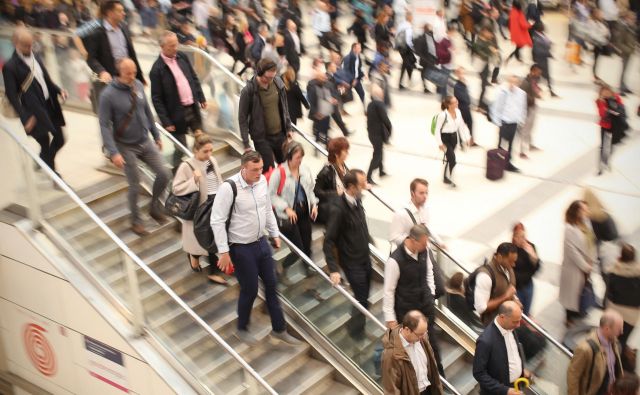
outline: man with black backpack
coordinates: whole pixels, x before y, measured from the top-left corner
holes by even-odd
[[[499,307],[503,302],[511,300],[519,302],[516,295],[514,267],[517,259],[517,247],[511,243],[506,242],[499,245],[491,261],[485,263],[473,271],[465,281],[465,297],[470,308],[480,315],[481,320],[485,326],[491,323],[495,317]]]
[[[599,328],[593,330],[586,339],[579,343],[575,350],[567,371],[567,385],[568,395],[602,395],[610,393],[614,383],[623,373],[620,356],[620,348],[617,339],[623,331],[623,317],[614,310],[606,310],[600,319]]]
[[[262,175],[263,159],[257,151],[246,151],[241,158],[241,170],[221,185],[214,201],[211,214],[211,224],[219,257],[218,266],[224,273],[230,273],[234,270],[240,286],[240,291],[237,310],[238,314],[236,336],[239,340],[251,345],[257,344],[258,340],[249,330],[250,316],[258,290],[258,277],[263,280],[266,303],[272,323],[271,337],[292,345],[299,345],[299,341],[287,333],[285,320],[277,294],[277,282],[271,248],[265,234],[265,229],[272,239],[272,243],[275,248],[280,248],[279,231],[271,202],[266,178]]]

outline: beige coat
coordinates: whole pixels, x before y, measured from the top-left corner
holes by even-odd
[[[600,386],[601,386],[607,370],[605,349],[601,348],[599,339],[595,330],[589,334],[588,338],[582,341],[575,350],[567,371],[567,387],[568,395],[596,395]],[[613,349],[615,356],[615,365],[616,378],[621,375],[622,369],[618,341],[613,345]],[[600,349],[593,355],[591,348],[587,341],[587,339],[593,339]],[[589,388],[587,387],[592,360],[593,362],[593,368]]]
[[[200,198],[199,203],[201,204],[207,200],[206,166],[206,162],[200,161],[192,157],[193,158],[186,159],[195,169],[199,169],[202,175],[199,182],[195,181],[193,170],[187,163],[181,163],[176,172],[173,182],[173,193],[178,196],[185,195],[196,191],[200,191]],[[183,250],[192,255],[208,255],[207,251],[201,247],[194,235],[194,228],[193,221],[182,220],[182,236]],[[216,176],[221,184],[224,180],[222,178],[217,161],[212,157],[210,157]]]
[[[597,258],[596,249],[590,245],[581,229],[575,225],[565,224],[564,251],[560,280],[560,291],[559,298],[560,302],[564,308],[573,311],[579,311],[579,302],[581,293],[585,283],[585,277],[590,273]]]

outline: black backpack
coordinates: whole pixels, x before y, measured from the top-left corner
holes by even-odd
[[[193,219],[194,225],[194,234],[201,247],[211,253],[218,252],[210,222],[212,207],[214,201],[213,199],[209,199],[197,208]],[[233,194],[232,204],[231,204],[228,217],[226,223],[226,230],[228,231],[232,214],[235,204],[237,193],[237,188],[236,183],[232,180],[228,179],[224,181],[231,186]]]
[[[493,293],[495,286],[495,275],[493,270],[488,263],[487,259],[485,258],[483,265],[476,268],[464,281],[465,298],[467,305],[471,310],[471,311],[475,311],[475,283],[477,275],[482,271],[487,273],[490,277],[492,282],[491,293]],[[486,270],[482,270],[482,269],[486,267]]]

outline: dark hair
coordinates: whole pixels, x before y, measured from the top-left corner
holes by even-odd
[[[453,290],[464,290],[463,284],[464,282],[464,274],[461,272],[455,272],[450,278],[448,282],[448,287]]]
[[[347,189],[351,186],[358,186],[358,175],[365,176],[367,175],[362,170],[356,169],[352,169],[348,171],[347,172],[343,179],[343,184],[345,189]]]
[[[245,164],[250,162],[255,163],[262,161],[262,157],[260,153],[254,150],[252,150],[245,152],[241,157],[241,165],[245,166]]]
[[[417,310],[411,310],[404,315],[402,319],[402,325],[414,332],[418,327],[419,323],[423,321],[427,322],[427,319],[423,313]]]
[[[441,108],[442,110],[446,110],[449,106],[451,103],[451,101],[456,97],[452,96],[446,96],[444,100],[443,100],[441,104]]]
[[[276,70],[277,68],[277,64],[273,61],[270,59],[264,58],[260,60],[259,60],[257,64],[256,63],[256,68],[255,70],[257,75],[260,76],[264,75],[267,71]]]
[[[327,148],[328,152],[328,161],[333,164],[335,164],[338,156],[343,150],[348,150],[350,146],[348,140],[344,137],[337,137],[329,140]]]
[[[410,184],[410,192],[414,192],[419,184],[424,186],[428,188],[429,184],[427,180],[420,178],[414,178]]]
[[[537,69],[540,70],[542,70],[541,66],[539,64],[535,63],[530,67],[530,72],[532,72]]]
[[[515,7],[517,10],[522,11],[522,5],[519,0],[515,0],[514,2],[513,0],[512,7]]]
[[[360,43],[356,41],[357,42],[355,42],[351,45],[351,49],[353,52],[353,48],[354,49],[356,45],[360,45]]]
[[[121,6],[121,2],[118,0],[106,0],[101,3],[99,10],[100,14],[101,17],[105,17],[108,12],[113,10],[116,6],[120,4]]]
[[[517,253],[517,248],[513,243],[507,242],[503,242],[497,247],[496,254],[500,255],[504,257],[508,256],[508,255],[513,253]]]
[[[565,216],[565,222],[569,224],[574,225],[578,224],[579,220],[579,213],[581,206],[582,205],[587,203],[581,200],[577,200],[573,202],[572,202],[566,211]]]
[[[414,224],[410,230],[408,238],[409,238],[416,241],[420,240],[422,237],[426,236],[427,238],[430,237],[430,233],[427,227],[423,224]]]
[[[637,395],[638,391],[640,387],[640,381],[637,375],[633,373],[629,372],[625,372],[623,376],[615,380],[612,395]]]
[[[627,243],[623,243],[621,246],[621,251],[619,260],[622,262],[627,263],[636,261],[635,260],[635,248],[631,245]]]

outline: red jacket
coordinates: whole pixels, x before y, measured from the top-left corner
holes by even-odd
[[[597,106],[600,118],[599,125],[602,128],[607,129],[611,129],[612,125],[607,111],[608,107],[605,100],[599,98],[596,101]],[[615,99],[619,104],[623,104],[621,98],[618,94],[614,94]]]
[[[529,24],[523,12],[519,10],[512,6],[510,13],[509,22],[509,26],[511,37],[511,41],[518,47],[523,47],[525,46],[532,47],[532,40],[528,30],[533,26]]]

